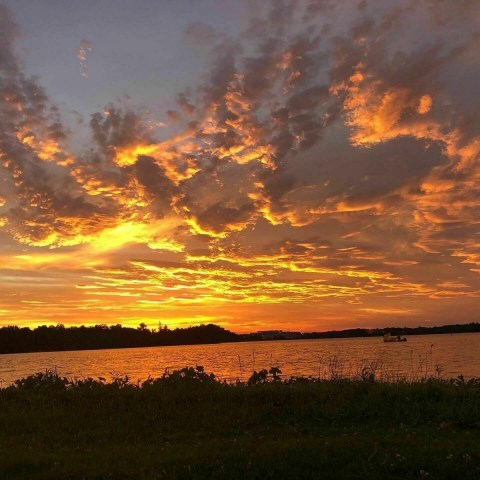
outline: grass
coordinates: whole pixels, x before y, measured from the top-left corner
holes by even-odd
[[[198,368],[184,369],[154,380],[133,384],[125,378],[118,378],[110,383],[100,380],[68,381],[51,372],[26,378],[0,391],[0,479],[59,479],[74,478],[119,479],[202,479],[206,478],[231,479],[299,478],[346,479],[429,478],[440,479],[480,479],[480,380],[465,382],[462,378],[452,381],[434,379],[412,383],[403,382],[389,383],[376,382],[369,375],[358,381],[341,379],[325,381],[299,378],[282,381],[278,370],[258,372],[248,383],[225,384]]]

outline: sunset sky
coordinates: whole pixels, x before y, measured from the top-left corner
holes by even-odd
[[[81,324],[167,325],[171,328],[210,322],[238,332],[275,328],[304,331],[394,325],[432,325],[478,321],[480,306],[480,6],[479,0],[176,0],[81,0],[10,0],[0,5],[0,325]]]

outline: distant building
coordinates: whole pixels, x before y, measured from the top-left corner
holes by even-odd
[[[278,330],[266,330],[264,331],[259,331],[252,335],[259,336],[262,340],[269,340],[292,339],[301,338],[301,332],[293,332]]]

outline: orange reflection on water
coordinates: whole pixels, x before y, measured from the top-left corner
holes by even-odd
[[[295,375],[319,377],[327,379],[334,375],[352,378],[357,378],[363,367],[375,368],[376,378],[390,381],[404,378],[419,379],[425,376],[437,376],[439,369],[445,378],[455,377],[461,374],[467,378],[480,376],[480,364],[479,333],[468,334],[409,336],[406,343],[383,344],[382,337],[311,340],[253,342],[218,344],[89,351],[58,352],[0,355],[0,377],[7,383],[24,376],[50,368],[56,368],[59,373],[71,377],[103,377],[109,379],[114,375],[127,375],[133,381],[146,379],[149,375],[155,377],[161,376],[164,372],[189,366],[202,365],[209,372],[213,372],[220,378],[232,381],[248,379],[252,371],[279,365],[284,377]]]

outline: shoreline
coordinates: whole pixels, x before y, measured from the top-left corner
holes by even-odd
[[[80,478],[115,479],[186,479],[341,478],[384,479],[451,478],[476,479],[480,473],[480,380],[447,382],[433,379],[417,383],[380,383],[369,379],[316,381],[302,379],[276,380],[274,371],[247,384],[225,384],[199,369],[188,368],[138,385],[119,379],[111,383],[89,380],[67,383],[55,374],[30,376],[15,386],[0,390],[0,444],[3,454],[0,459],[0,475],[1,479]]]
[[[28,349],[13,351],[3,351],[0,344],[0,355],[65,352],[90,351],[147,348],[160,347],[170,347],[204,345],[213,345],[235,343],[247,343],[307,340],[322,340],[364,338],[381,338],[384,332],[391,332],[394,337],[398,335],[407,337],[414,336],[437,335],[451,335],[480,333],[480,323],[472,323],[463,325],[449,325],[438,327],[424,327],[404,328],[397,327],[369,330],[375,332],[369,334],[367,329],[346,330],[322,332],[311,332],[301,333],[299,337],[289,338],[259,338],[254,336],[257,334],[238,334],[222,329],[230,338],[217,341],[212,339],[211,341],[173,343],[130,345],[117,345],[113,346],[101,345],[97,347],[90,346],[86,348],[56,348]],[[98,326],[88,327],[63,327],[59,330],[81,329],[94,330]],[[452,327],[464,327],[472,326],[470,331],[453,331]],[[202,329],[210,327],[221,328],[210,324],[189,328],[193,329]],[[2,330],[8,328],[19,328],[17,327],[0,327],[0,339],[1,341]],[[60,328],[58,326],[40,327],[53,330]],[[189,329],[177,329],[168,332],[184,331]],[[159,333],[149,330],[145,331],[151,334]],[[136,330],[126,327],[121,327],[125,330]],[[32,333],[36,330],[27,329]],[[430,331],[441,329],[445,331]],[[350,331],[356,333],[349,335]],[[422,331],[413,332],[417,329]]]

